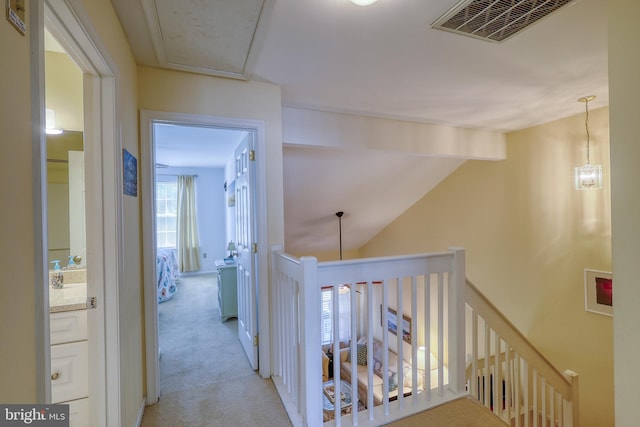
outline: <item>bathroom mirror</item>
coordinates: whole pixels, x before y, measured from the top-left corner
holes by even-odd
[[[86,242],[85,209],[83,133],[78,131],[65,131],[59,135],[47,135],[47,187],[48,199],[47,203],[48,217],[48,259],[50,263],[55,260],[59,260],[61,268],[68,265],[70,256],[75,256],[77,267],[86,267]],[[49,264],[50,270],[54,264]]]

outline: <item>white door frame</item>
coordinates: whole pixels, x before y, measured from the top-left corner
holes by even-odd
[[[268,316],[269,304],[268,236],[266,198],[266,163],[265,122],[257,120],[145,110],[140,111],[141,149],[140,163],[141,169],[141,184],[143,223],[143,250],[145,325],[147,405],[157,403],[160,393],[159,385],[158,318],[157,285],[156,281],[155,208],[155,153],[153,124],[161,123],[229,128],[255,132],[256,138],[256,216],[258,247],[258,270],[256,278],[260,289],[258,298],[259,316],[258,332],[264,340],[259,339],[259,371],[262,377],[269,378],[271,373],[269,346],[269,327]]]
[[[89,269],[87,281],[97,297],[97,308],[88,311],[90,373],[89,378],[89,408],[92,425],[103,427],[122,424],[122,404],[120,358],[118,292],[123,275],[122,181],[119,173],[122,168],[120,135],[117,131],[120,120],[116,106],[116,68],[98,37],[93,25],[79,2],[70,0],[45,0],[42,5],[38,2],[31,2],[32,28],[31,48],[34,74],[32,91],[33,117],[35,123],[40,123],[39,129],[44,129],[44,25],[52,33],[83,72],[84,135],[90,146],[85,150],[85,164],[92,170],[102,173],[86,174],[87,237]],[[48,271],[46,264],[39,275],[43,300],[37,300],[46,314],[42,329],[38,328],[39,341],[43,343],[44,358],[39,360],[37,370],[48,375],[40,377],[38,389],[44,389],[44,402],[51,402],[49,333],[48,320]],[[46,262],[46,184],[43,169],[40,174],[40,188],[35,190],[42,204],[41,229],[36,230],[38,244],[42,245],[43,264]],[[44,133],[35,131],[41,146],[38,151],[40,169],[46,168],[44,155],[46,154]]]

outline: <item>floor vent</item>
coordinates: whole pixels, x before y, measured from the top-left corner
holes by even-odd
[[[435,22],[432,26],[434,28],[469,36],[488,41],[500,42],[509,38],[568,4],[577,2],[575,0],[462,0]]]

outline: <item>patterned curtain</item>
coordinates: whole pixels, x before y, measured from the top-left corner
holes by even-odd
[[[196,271],[200,269],[199,262],[199,245],[197,221],[195,193],[195,181],[194,176],[186,176],[182,175],[178,176],[177,195],[177,242],[178,264],[181,272]]]

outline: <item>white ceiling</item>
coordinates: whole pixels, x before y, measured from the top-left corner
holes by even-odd
[[[338,223],[336,212],[343,211],[342,226],[343,248],[348,249],[359,248],[380,231],[382,225],[388,224],[437,185],[441,178],[453,172],[465,160],[436,158],[384,151],[371,151],[364,157],[361,150],[352,150],[293,146],[286,149],[284,158],[285,206],[285,240],[288,251],[300,254],[310,254],[331,250],[337,250],[339,246]]]
[[[221,168],[225,166],[228,160],[233,155],[235,147],[246,137],[247,132],[238,130],[206,127],[166,124],[154,124],[155,161],[157,166]]]
[[[138,63],[171,68],[192,67],[190,71],[271,82],[281,86],[283,105],[463,127],[508,131],[529,127],[585,111],[578,98],[592,93],[598,96],[589,106],[593,109],[608,105],[606,0],[577,0],[503,43],[492,43],[433,29],[430,25],[459,0],[381,0],[365,8],[344,0],[184,0],[178,3],[165,0],[112,0]],[[284,147],[286,249],[312,248],[317,251],[335,249],[335,212],[343,209],[345,232],[350,220],[360,229],[351,236],[345,235],[345,249],[357,248],[418,199],[455,166],[445,160],[381,157],[376,153],[351,153]],[[379,178],[349,172],[348,161],[380,168],[387,162],[399,162],[400,168],[422,171],[412,179],[426,184],[414,192],[393,191],[385,185],[398,179],[389,168]],[[392,204],[376,205],[379,196],[397,197]],[[220,31],[221,22],[233,29]]]

